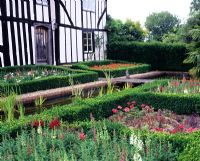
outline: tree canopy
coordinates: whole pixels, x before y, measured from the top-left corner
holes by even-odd
[[[146,19],[145,26],[149,31],[149,38],[150,40],[154,40],[161,41],[163,36],[171,32],[176,28],[179,26],[180,22],[179,18],[166,11],[165,12],[155,13],[150,14]]]
[[[144,31],[139,22],[135,22],[129,19],[128,18],[124,24],[121,20],[114,19],[110,16],[108,16],[107,21],[107,27],[106,27],[108,31],[108,41],[140,41],[144,41],[146,32]]]

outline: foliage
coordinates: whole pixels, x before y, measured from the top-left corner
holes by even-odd
[[[103,160],[109,161],[116,160],[136,160],[138,161],[143,159],[147,161],[155,160],[160,161],[171,160],[175,160],[177,157],[177,153],[172,148],[171,144],[164,140],[158,139],[148,136],[145,139],[145,145],[140,138],[140,135],[135,135],[132,131],[131,134],[129,129],[119,124],[113,123],[107,121],[99,122],[93,121],[89,123],[83,123],[79,124],[79,127],[75,129],[68,127],[68,131],[62,128],[49,129],[42,126],[41,125],[35,129],[31,129],[31,131],[24,131],[14,139],[6,136],[0,144],[0,160],[7,160],[9,157],[9,160]]]
[[[200,10],[200,0],[192,0],[190,9],[191,11],[191,13],[193,13]]]
[[[0,82],[0,93],[2,93],[6,94],[4,89],[8,87],[11,89],[13,89],[15,93],[24,93],[36,91],[41,90],[56,88],[60,87],[69,86],[71,77],[72,77],[75,84],[78,82],[80,83],[84,83],[88,82],[95,81],[98,79],[98,75],[95,73],[90,71],[90,72],[87,71],[73,70],[62,67],[51,66],[47,65],[40,65],[38,66],[30,65],[28,66],[18,66],[1,68],[0,70],[0,74],[1,76],[5,74],[6,73],[14,72],[18,70],[28,70],[40,68],[43,68],[51,70],[57,70],[64,71],[68,73],[65,77],[65,75],[61,76],[58,75],[54,76],[50,76],[34,80],[27,81],[23,82],[15,83],[10,83]]]
[[[193,64],[193,68],[191,68],[190,73],[196,77],[200,77],[200,11],[198,12],[193,14],[192,17],[189,18],[186,26],[186,30],[187,32],[185,36],[188,41],[189,45],[188,46],[190,53],[189,51],[188,56],[185,60],[184,63],[189,63]]]
[[[117,41],[143,41],[145,37],[145,32],[142,28],[139,22],[134,22],[129,19],[128,18],[124,24],[121,20],[118,20],[114,19],[110,16],[108,16],[107,19],[107,23],[106,28],[108,31],[108,42]]]
[[[191,133],[196,131],[200,129],[200,117],[194,114],[190,116],[182,115],[178,115],[171,111],[158,109],[158,111],[155,111],[153,107],[149,105],[142,104],[140,105],[135,101],[127,102],[127,105],[124,107],[120,106],[112,109],[113,115],[109,117],[110,120],[114,122],[120,122],[124,124],[130,128],[137,129],[141,129],[151,131],[161,132],[170,134],[181,133]]]
[[[179,93],[184,94],[182,93],[187,94],[200,94],[200,84],[199,80],[193,79],[187,80],[184,78],[181,80],[170,80],[166,86],[162,86],[162,85],[158,87],[155,91],[156,92],[165,93],[169,93],[173,94],[171,93],[177,94]]]
[[[173,31],[176,27],[177,28],[180,22],[180,20],[175,16],[170,13],[165,11],[166,12],[154,13],[151,14],[146,18],[145,27],[149,30],[150,34],[149,38],[153,40],[161,41],[163,36],[168,33]]]
[[[99,70],[96,70],[89,68],[95,65],[97,66],[100,65],[107,65],[113,63],[120,63],[127,64],[127,62],[121,61],[110,60],[106,60],[104,61],[95,61],[79,63],[72,66],[72,68],[76,69],[80,69],[84,70],[91,71],[98,73],[99,77],[105,77],[104,71],[109,72],[112,77],[116,77],[125,76],[126,74],[126,70],[128,70],[129,74],[133,74],[142,73],[146,72],[150,70],[150,65],[146,64],[136,63],[138,64],[132,63],[133,66],[127,67],[122,67],[118,69]]]
[[[155,109],[167,109],[177,113],[178,114],[185,114],[200,113],[200,95],[192,95],[188,94],[187,96],[184,94],[168,94],[158,93],[152,92],[160,85],[166,85],[168,82],[168,80],[159,80],[161,81],[156,81],[152,83],[148,83],[140,87],[137,87],[133,89],[124,90],[119,92],[108,95],[104,95],[99,97],[86,99],[84,100],[80,100],[68,105],[58,106],[35,115],[25,116],[24,120],[15,120],[9,123],[7,122],[0,123],[0,136],[11,133],[13,134],[18,131],[23,127],[27,127],[31,121],[41,119],[47,121],[57,116],[59,118],[70,123],[77,121],[81,121],[86,120],[90,118],[90,113],[92,113],[97,120],[110,116],[112,114],[111,110],[119,105],[124,105],[124,102],[128,102],[134,100],[136,100],[139,104],[143,103],[147,104],[151,104]]]
[[[6,121],[10,122],[14,120],[14,114],[16,102],[16,97],[18,96],[14,93],[10,93],[10,95],[4,98],[1,98],[0,103],[0,109],[2,109],[4,113],[6,120]]]
[[[109,44],[108,45],[108,59],[119,60],[127,61],[131,62],[142,63],[150,64],[153,70],[160,70],[181,71],[186,71],[189,69],[189,65],[187,65],[183,64],[183,60],[186,58],[186,54],[187,50],[185,44],[170,44],[155,42],[148,43],[130,42],[114,42]]]

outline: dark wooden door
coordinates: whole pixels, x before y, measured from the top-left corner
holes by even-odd
[[[43,26],[39,26],[37,27],[36,28],[36,62],[40,64],[48,64],[49,62],[49,56],[48,51],[49,47],[48,44],[49,46],[48,39],[49,41],[48,32],[48,28],[47,28]]]

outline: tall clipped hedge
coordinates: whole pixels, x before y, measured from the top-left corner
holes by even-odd
[[[161,70],[180,71],[186,71],[190,68],[189,67],[188,65],[183,64],[183,61],[186,57],[187,50],[185,44],[169,44],[157,42],[148,43],[138,42],[113,42],[109,44],[108,45],[108,59],[117,60],[121,60],[125,61],[134,62],[146,63],[151,65],[153,70]]]

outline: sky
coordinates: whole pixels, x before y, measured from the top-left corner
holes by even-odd
[[[183,21],[181,22],[185,22],[188,17],[188,16],[190,9],[190,4],[192,0],[108,0],[108,14],[112,16],[113,18],[120,19],[124,21],[128,18],[132,19],[134,21],[139,21],[143,27],[147,16],[153,12],[155,12],[168,11],[174,15],[176,15]]]

